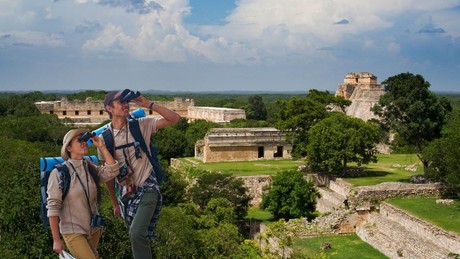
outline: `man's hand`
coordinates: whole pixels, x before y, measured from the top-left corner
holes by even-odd
[[[120,208],[118,204],[116,204],[113,209],[114,215],[116,218],[120,218],[121,216],[121,212]]]
[[[135,102],[134,103],[141,107],[148,108],[149,108],[150,103],[151,102],[147,99],[142,95],[141,95],[131,101]]]

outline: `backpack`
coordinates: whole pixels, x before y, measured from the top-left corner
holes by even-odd
[[[67,166],[63,162],[65,161],[60,157],[50,157],[46,158],[40,158],[40,215],[46,231],[50,225],[48,216],[47,215],[47,201],[48,195],[47,193],[49,176],[55,167],[58,171],[58,175],[60,179],[59,186],[62,190],[63,194],[61,199],[64,200],[69,190],[71,178],[70,173]],[[99,163],[96,156],[85,156],[84,159],[92,162],[95,164]],[[90,173],[96,183],[98,183],[98,181],[92,173]],[[98,197],[100,192],[98,188]]]
[[[141,148],[147,156],[152,166],[156,176],[158,184],[163,183],[166,177],[163,172],[157,155],[159,151],[153,144],[154,143],[149,143],[150,153],[146,143],[144,137],[143,137],[140,129],[139,122],[136,118],[131,118],[131,116],[128,120],[129,129],[135,141],[139,143]],[[102,133],[103,138],[106,146],[110,153],[114,156],[115,149],[114,145],[113,136],[110,128],[106,128]]]

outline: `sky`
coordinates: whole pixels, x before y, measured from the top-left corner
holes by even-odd
[[[306,92],[310,89],[335,91],[348,72],[372,72],[379,83],[392,76],[408,72],[422,75],[431,85],[430,90],[440,92],[460,92],[460,0],[273,0],[41,0],[0,0],[0,91],[89,90],[115,90],[127,88],[142,91],[151,90],[195,92],[216,91]]]

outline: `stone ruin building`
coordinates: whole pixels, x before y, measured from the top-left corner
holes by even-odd
[[[346,75],[343,83],[339,85],[335,95],[340,96],[348,100],[352,101],[352,104],[346,108],[346,114],[353,117],[360,118],[366,121],[372,119],[377,118],[370,109],[379,101],[380,96],[385,93],[381,85],[377,83],[377,77],[371,73],[367,72],[353,72]]]
[[[195,158],[199,159],[205,162],[236,161],[264,160],[271,159],[291,159],[292,146],[285,141],[285,134],[274,128],[216,128],[210,129],[203,140],[197,141],[195,148]]]
[[[217,107],[204,107],[188,106],[187,119],[190,121],[201,119],[212,121],[218,123],[227,123],[235,119],[246,119],[246,115],[244,110],[242,109],[223,108]]]
[[[74,123],[76,127],[80,126],[97,125],[110,118],[105,111],[101,100],[92,100],[91,96],[83,100],[76,100],[70,101],[64,97],[59,101],[36,102],[35,105],[40,112],[46,114],[56,114],[59,119],[70,118]],[[198,119],[202,119],[218,123],[227,123],[234,119],[246,119],[245,111],[241,109],[237,109],[210,107],[196,107],[193,99],[174,98],[174,101],[156,101],[154,102],[174,110],[189,121],[193,121]],[[160,116],[151,110],[144,109],[147,116]],[[129,110],[133,111],[139,108],[138,106],[132,103]]]

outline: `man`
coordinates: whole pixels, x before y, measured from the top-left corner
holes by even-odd
[[[121,101],[127,94],[132,93],[128,88],[123,91],[115,91],[105,95],[104,104],[105,109],[109,114],[111,121],[109,129],[113,140],[114,154],[114,158],[119,162],[124,164],[126,174],[121,173],[116,182],[112,181],[107,184],[114,208],[114,213],[116,217],[123,217],[127,226],[132,247],[133,258],[152,258],[152,253],[150,245],[150,241],[153,237],[153,232],[158,218],[161,205],[161,196],[158,185],[157,176],[146,154],[140,150],[130,130],[128,118],[130,115],[128,102]],[[177,123],[180,119],[180,115],[174,111],[165,107],[158,105],[151,101],[147,100],[144,96],[140,95],[131,101],[141,107],[146,108],[160,114],[162,118],[145,117],[138,119],[140,130],[147,146],[150,142],[151,134],[157,132],[157,130]],[[114,185],[117,185],[120,194],[118,200],[115,192]],[[98,150],[100,161],[105,159]]]

